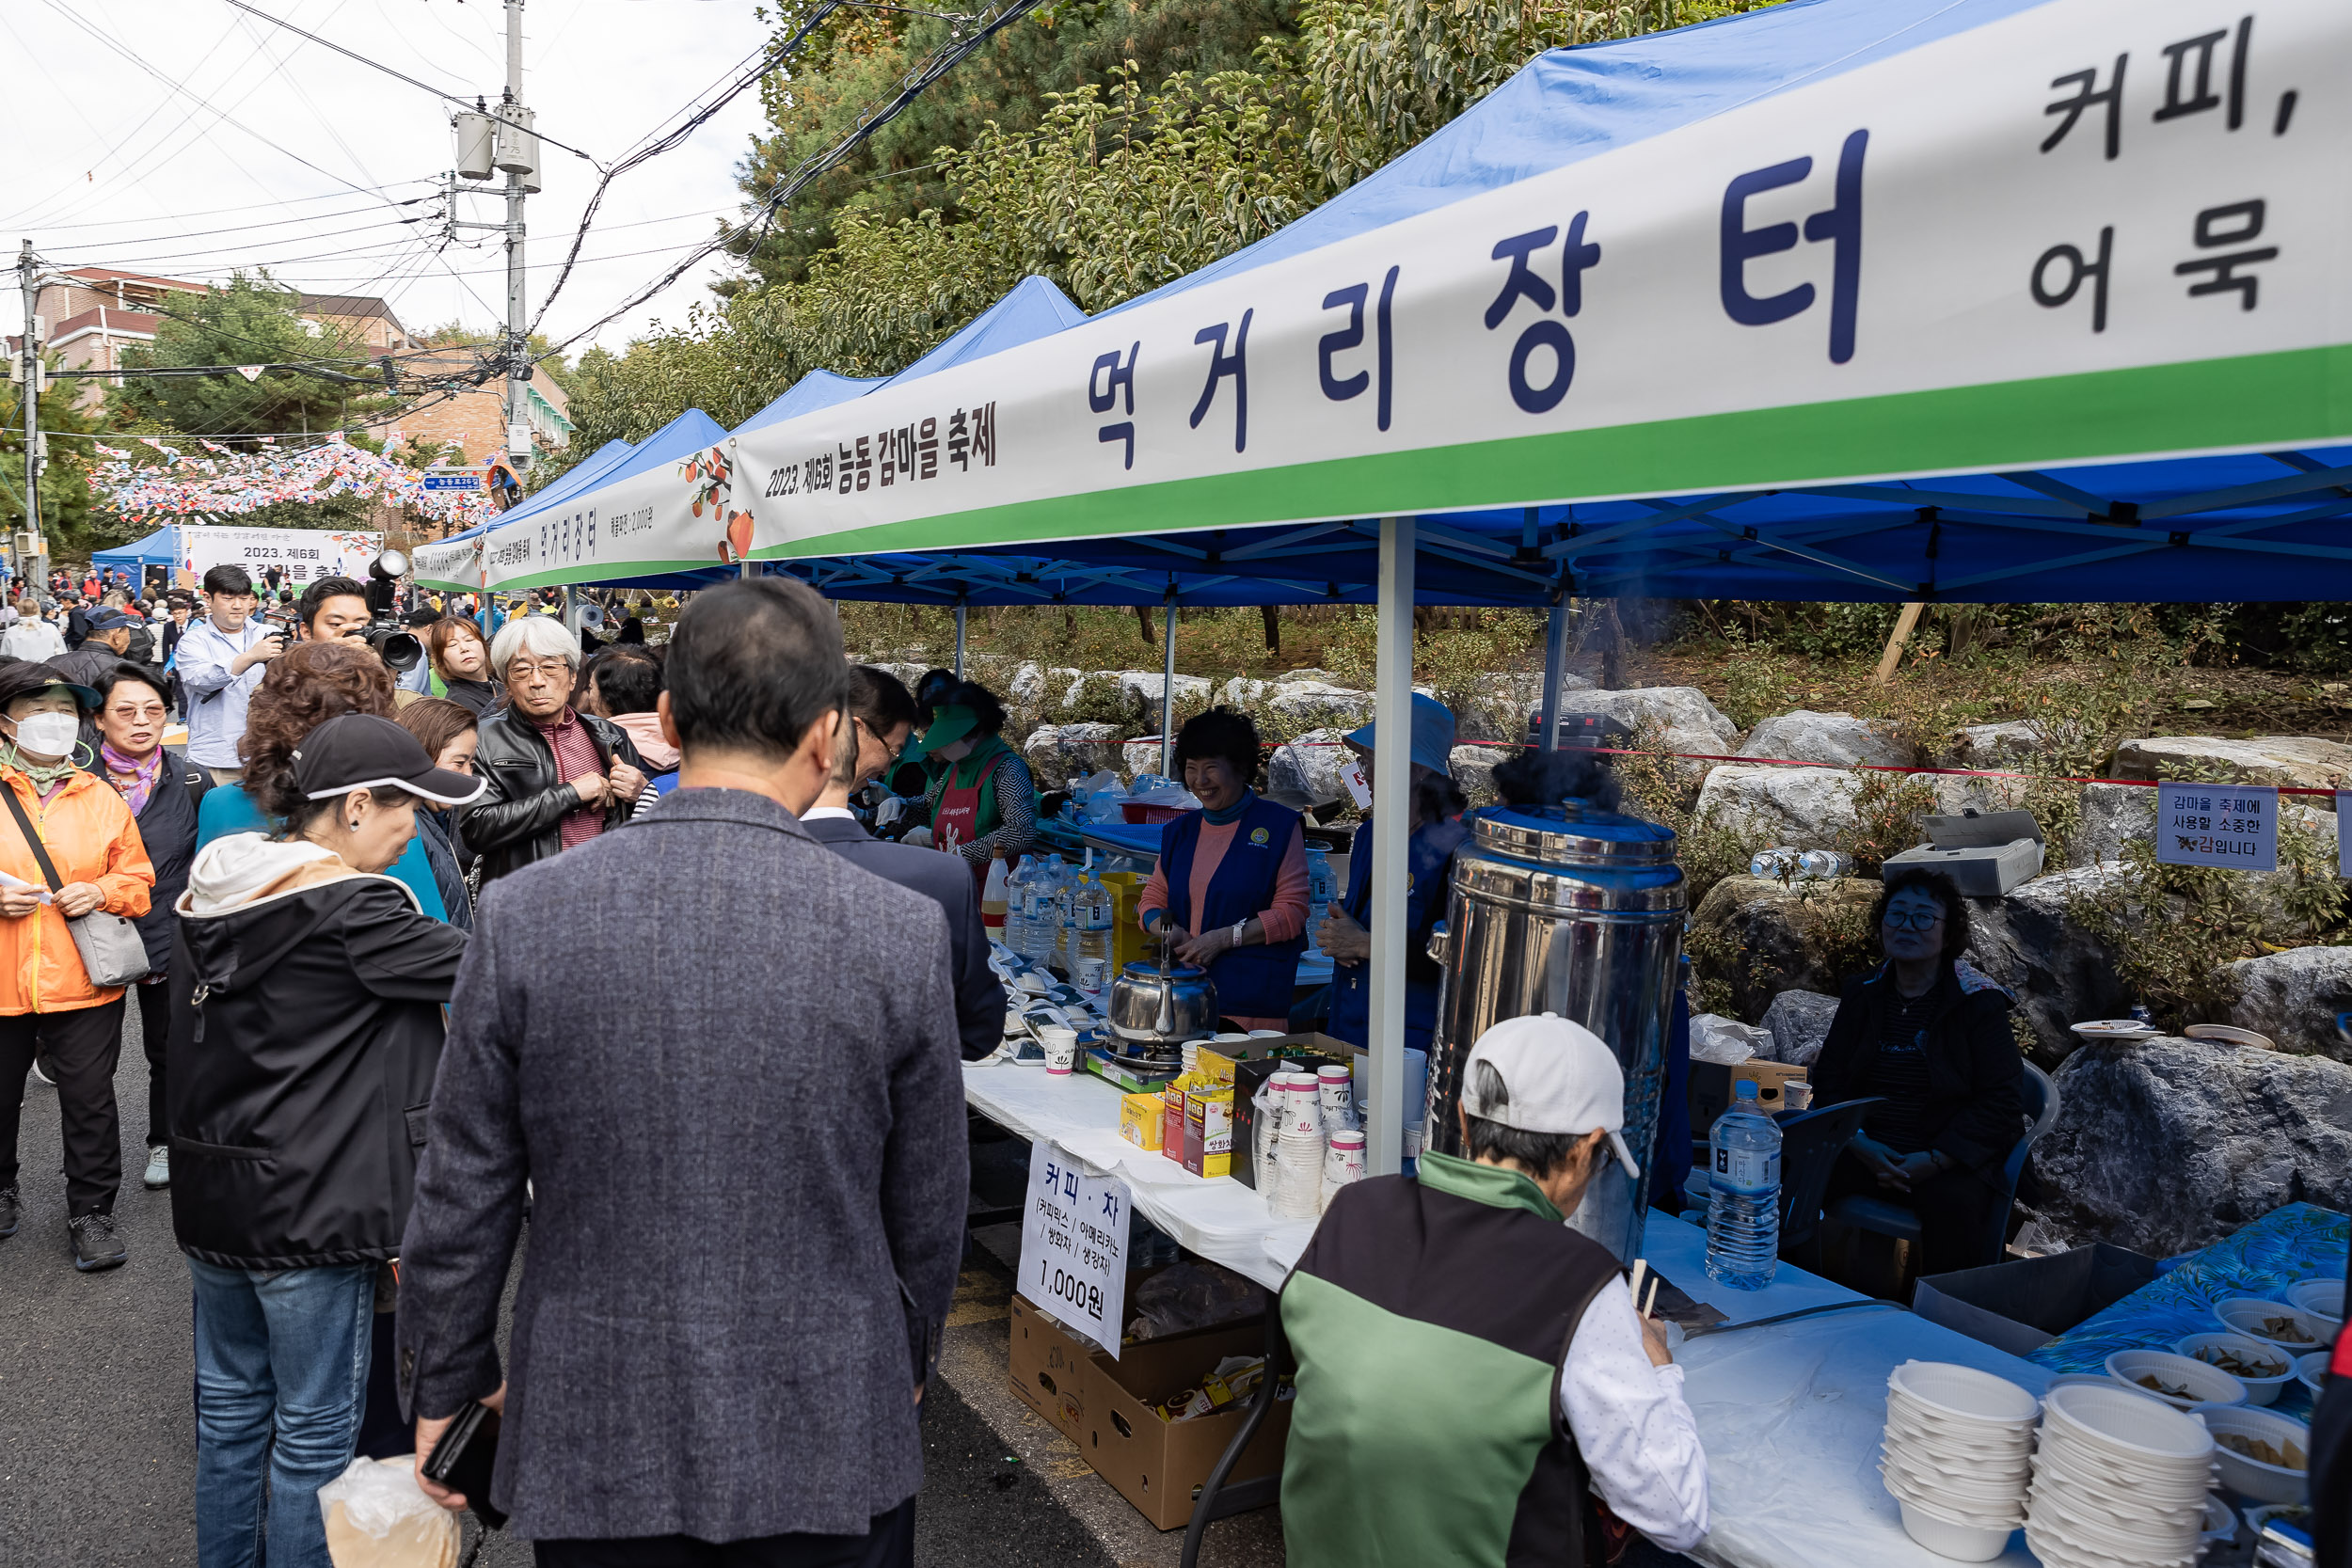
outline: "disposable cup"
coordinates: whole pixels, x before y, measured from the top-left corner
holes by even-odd
[[[1074,1029],[1049,1025],[1041,1027],[1037,1032],[1045,1058],[1046,1071],[1052,1075],[1068,1075],[1073,1071],[1077,1051],[1077,1034]]]

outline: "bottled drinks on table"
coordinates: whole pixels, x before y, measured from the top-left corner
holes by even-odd
[[[1772,1283],[1777,1267],[1782,1137],[1779,1126],[1761,1111],[1754,1079],[1736,1080],[1734,1104],[1719,1117],[1709,1133],[1709,1197],[1706,1266],[1710,1279],[1734,1289],[1760,1290]]]
[[[1311,932],[1326,916],[1329,903],[1334,895],[1333,877],[1327,851],[1323,845],[1310,842],[1305,846],[1310,879],[1310,898],[1309,927]]]
[[[982,891],[981,910],[984,926],[999,940],[1004,940],[1004,929],[1007,920],[1009,873],[1003,849],[999,848],[993,852]]]
[[[1002,930],[995,934],[997,940],[1016,954],[1025,953],[1027,922],[1025,904],[1026,893],[1025,862],[1017,856],[1009,860],[1006,891],[1006,906]]]
[[[1077,961],[1077,904],[1081,880],[1065,863],[1058,884],[1056,911],[1057,937],[1055,963],[1066,974],[1074,974]]]
[[[1054,875],[1057,861],[1052,857],[1039,856],[1031,859],[1025,902],[1026,924],[1024,955],[1035,963],[1044,963],[1051,958],[1058,930],[1054,903]]]
[[[1073,901],[1076,927],[1073,937],[1073,979],[1089,994],[1106,992],[1110,983],[1113,953],[1113,904],[1108,891],[1096,873],[1089,868],[1083,873]]]

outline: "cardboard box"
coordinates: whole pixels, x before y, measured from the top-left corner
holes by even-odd
[[[1924,1277],[1917,1282],[1913,1309],[1917,1315],[1968,1337],[2022,1357],[2155,1278],[2158,1260],[2108,1243],[2095,1243],[2063,1252]]]
[[[1165,1103],[1162,1095],[1136,1093],[1121,1097],[1120,1129],[1122,1137],[1147,1150],[1155,1151],[1162,1149],[1164,1141]]]
[[[1807,1069],[1797,1065],[1754,1060],[1734,1065],[1692,1061],[1690,1065],[1688,1092],[1693,1137],[1705,1137],[1717,1117],[1729,1106],[1737,1080],[1749,1079],[1758,1083],[1759,1108],[1769,1116],[1785,1108],[1781,1086],[1788,1082],[1807,1080]]]
[[[1189,1523],[1199,1491],[1248,1414],[1243,1405],[1179,1422],[1165,1421],[1154,1406],[1191,1387],[1227,1356],[1263,1354],[1264,1323],[1255,1319],[1123,1347],[1120,1359],[1090,1350],[1018,1295],[1011,1302],[1013,1382],[1020,1398],[1077,1445],[1085,1460],[1160,1530],[1179,1529]],[[1291,1414],[1290,1401],[1281,1400],[1272,1408],[1218,1496],[1216,1517],[1276,1501]]]
[[[1290,1046],[1284,1053],[1236,1063],[1233,1091],[1232,1124],[1232,1156],[1229,1174],[1255,1191],[1259,1180],[1254,1156],[1257,1120],[1256,1095],[1269,1077],[1285,1068],[1297,1067],[1311,1071],[1320,1067],[1345,1061],[1345,1056],[1312,1053],[1300,1046]],[[1297,1038],[1325,1039],[1328,1037],[1310,1036]]]
[[[1186,1110],[1187,1091],[1172,1081],[1161,1090],[1163,1116],[1162,1153],[1170,1160],[1182,1163]]]
[[[1233,1089],[1218,1089],[1187,1091],[1185,1098],[1183,1166],[1189,1172],[1208,1179],[1231,1174],[1233,1118]]]
[[[1149,876],[1135,872],[1108,872],[1100,874],[1099,879],[1111,895],[1113,903],[1111,974],[1115,977],[1127,963],[1153,956],[1146,950],[1149,943],[1139,926],[1138,901]]]

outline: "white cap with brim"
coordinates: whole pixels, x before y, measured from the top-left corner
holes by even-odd
[[[1455,732],[1454,719],[1451,709],[1431,696],[1416,692],[1410,704],[1410,755],[1413,763],[1450,776],[1450,757]],[[1368,722],[1344,737],[1350,742],[1369,750],[1377,750],[1376,724]]]
[[[1524,1132],[1579,1136],[1602,1129],[1629,1178],[1639,1180],[1640,1171],[1622,1136],[1625,1094],[1623,1071],[1613,1052],[1588,1028],[1549,1012],[1499,1022],[1479,1037],[1464,1064],[1460,1104],[1468,1115]],[[1508,1094],[1502,1101],[1489,1104],[1477,1092],[1477,1064],[1492,1066]]]

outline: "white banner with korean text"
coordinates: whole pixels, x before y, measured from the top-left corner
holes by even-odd
[[[1018,1291],[1043,1312],[1117,1358],[1122,1338],[1130,1194],[1126,1183],[1112,1176],[1097,1174],[1084,1162],[1050,1141],[1033,1144],[1030,1180],[1024,1214]]]
[[[1209,280],[994,355],[735,436],[735,497],[752,511],[756,558],[913,549],[1859,480],[2321,442],[2352,435],[2352,9],[2338,0],[2056,0],[1321,248]],[[703,556],[715,554],[720,530],[702,518]]]
[[[751,519],[730,502],[728,458],[723,448],[691,451],[678,459],[621,477],[544,507],[525,503],[516,516],[495,525],[481,540],[483,575],[491,589],[519,589],[564,583],[592,582],[714,567],[738,562],[750,544]]]
[[[248,528],[183,525],[178,531],[180,557],[178,567],[187,584],[199,584],[215,565],[242,565],[259,588],[293,589],[296,594],[320,578],[342,577],[366,582],[369,567],[382,552],[384,535],[378,531]]]

